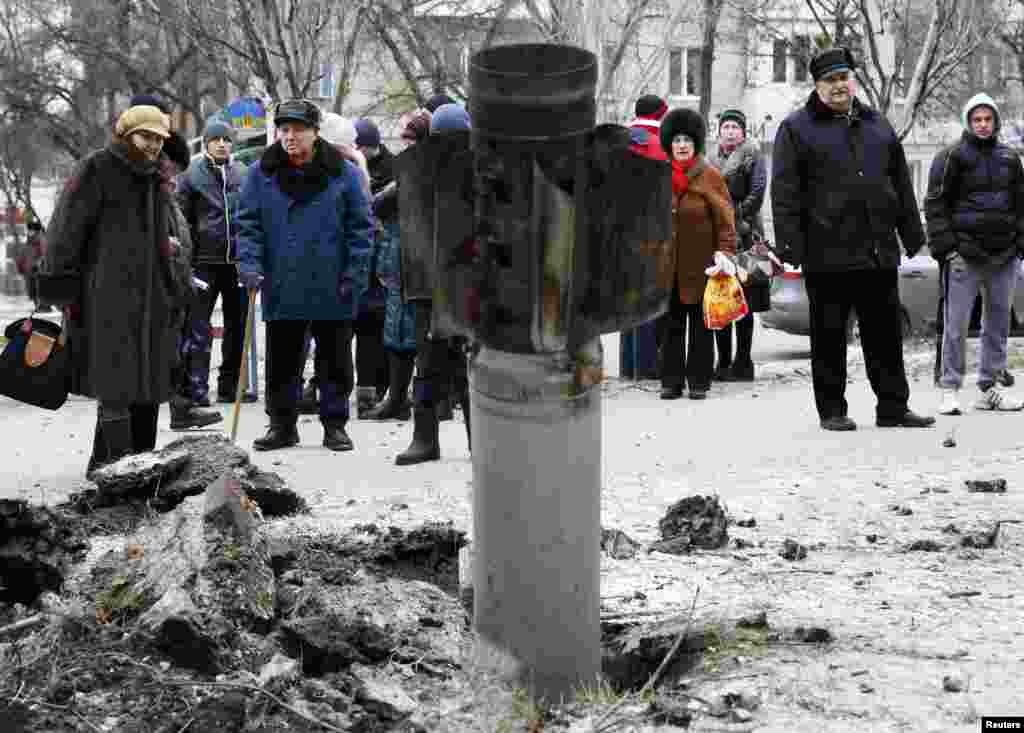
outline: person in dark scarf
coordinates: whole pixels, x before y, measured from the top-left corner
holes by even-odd
[[[64,185],[49,226],[44,276],[40,280],[49,302],[62,306],[72,359],[71,392],[97,399],[98,417],[87,473],[129,454],[155,448],[159,405],[170,399],[178,333],[191,292],[191,243],[186,225],[173,197],[173,179],[163,147],[170,134],[168,117],[155,106],[137,104],[119,116],[111,144],[83,159]]]
[[[308,100],[294,99],[281,102],[275,110],[276,142],[266,149],[258,165],[251,166],[242,187],[238,224],[239,281],[249,290],[261,288],[267,342],[266,407],[270,422],[268,433],[253,443],[256,450],[273,450],[297,445],[298,382],[303,366],[303,344],[306,328],[310,326],[317,345],[316,354],[320,396],[319,412],[324,431],[323,446],[333,451],[352,451],[353,444],[345,429],[349,418],[349,398],[353,388],[352,339],[356,297],[365,290],[372,224],[367,197],[357,167],[345,160],[335,147],[319,138],[321,111]]]

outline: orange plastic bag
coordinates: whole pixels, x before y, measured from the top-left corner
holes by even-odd
[[[713,330],[720,330],[749,313],[749,308],[747,304],[740,284],[736,276],[720,273],[708,278],[703,300],[704,321],[707,328]]]

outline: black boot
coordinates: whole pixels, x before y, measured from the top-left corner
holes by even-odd
[[[299,441],[295,417],[271,416],[268,430],[264,437],[256,439],[253,443],[253,449],[257,451],[268,451],[280,449],[297,445]]]
[[[150,403],[134,405],[131,409],[132,437],[133,441],[133,453],[140,453],[154,450],[158,431],[159,404]]]
[[[324,430],[323,446],[334,451],[348,451],[353,450],[354,446],[352,441],[345,429],[346,419],[322,419]]]
[[[405,452],[398,455],[395,460],[395,465],[411,465],[429,461],[439,460],[440,456],[438,437],[438,420],[435,405],[418,405],[414,411],[414,433],[412,442]]]
[[[123,419],[107,420],[98,420],[94,434],[93,449],[87,467],[86,478],[90,480],[95,470],[118,460],[123,457],[133,453],[134,444],[132,430],[132,423],[129,416]]]
[[[754,326],[754,314],[749,314],[735,323],[737,342],[736,354],[732,366],[729,381],[747,382],[754,381],[755,375],[754,365],[751,357]]]
[[[180,396],[174,396],[170,402],[171,418],[171,431],[181,431],[193,428],[201,428],[221,421],[223,417],[220,412],[213,410],[207,410],[199,409],[192,401]]]
[[[409,384],[412,378],[414,367],[415,355],[389,351],[390,385],[386,398],[374,408],[360,417],[364,419],[381,421],[388,420],[408,420],[411,412],[408,396]]]

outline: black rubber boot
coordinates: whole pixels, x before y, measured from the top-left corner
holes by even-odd
[[[192,401],[180,396],[176,396],[170,401],[171,421],[170,426],[172,431],[182,431],[194,428],[201,428],[222,421],[223,417],[219,411],[199,409]]]
[[[324,419],[322,422],[324,430],[323,446],[333,451],[348,451],[353,450],[354,445],[351,439],[346,432],[345,427],[347,421],[343,419]]]
[[[429,461],[439,460],[440,456],[438,437],[438,420],[435,405],[429,405],[417,406],[414,410],[414,433],[412,442],[405,452],[398,455],[395,460],[395,465],[412,465]]]
[[[268,430],[264,437],[256,439],[253,443],[253,449],[257,451],[270,451],[294,446],[299,443],[299,436],[297,430],[295,417],[271,416]]]
[[[91,479],[93,472],[97,469],[114,462],[125,456],[133,454],[134,445],[131,419],[128,417],[123,419],[109,420],[98,420],[94,434],[93,449],[87,467],[86,478]]]
[[[400,353],[389,351],[390,385],[386,398],[374,408],[361,415],[363,419],[380,421],[389,420],[408,420],[411,414],[411,408],[408,397],[409,384],[412,378],[414,368],[415,354]]]

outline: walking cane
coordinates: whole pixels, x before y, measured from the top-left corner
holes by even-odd
[[[248,306],[240,371],[232,419],[231,432],[231,442],[234,443],[236,439],[242,401],[249,380],[247,356],[252,344],[253,332],[253,324],[255,312],[255,301],[257,293],[257,289],[251,288],[248,292]]]

